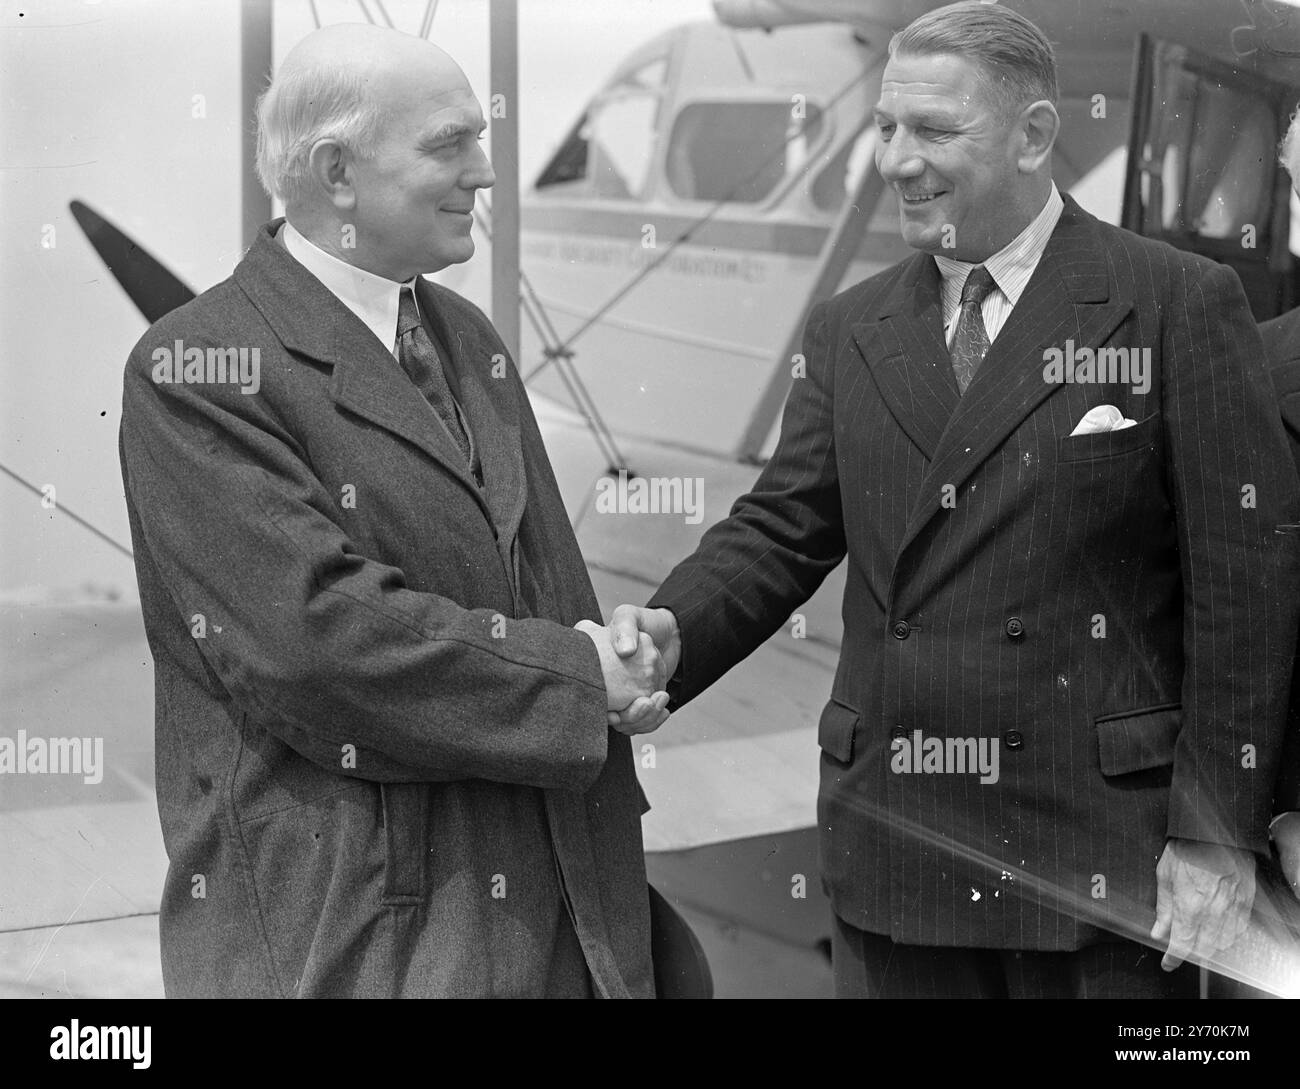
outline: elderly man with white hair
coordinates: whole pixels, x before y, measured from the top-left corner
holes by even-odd
[[[663,665],[648,636],[632,659],[614,654],[523,387],[503,344],[479,309],[421,276],[471,257],[474,195],[495,180],[480,144],[484,116],[460,68],[431,43],[388,30],[351,24],[317,31],[290,52],[259,106],[259,175],[286,204],[286,219],[266,224],[230,278],[154,325],[127,363],[120,452],[145,623],[156,668],[157,794],[169,866],[161,910],[162,966],[168,996],[653,996],[640,793],[627,737],[608,728],[606,713],[630,706],[663,715]]]

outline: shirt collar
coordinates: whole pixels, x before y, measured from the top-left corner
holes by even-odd
[[[1035,218],[1005,247],[982,262],[1012,306],[1016,305],[1038,263],[1064,208],[1063,201],[1053,181],[1047,201]],[[976,264],[936,255],[935,259],[946,288],[953,286],[958,294]]]
[[[285,245],[291,255],[313,275],[368,327],[390,353],[395,349],[400,291],[407,286],[413,287],[418,276],[405,283],[390,280],[349,264],[312,243],[286,220],[283,235]]]

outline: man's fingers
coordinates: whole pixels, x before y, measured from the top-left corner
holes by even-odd
[[[610,726],[618,731],[628,735],[651,732],[663,724],[671,715],[666,709],[670,697],[666,691],[659,691],[648,697],[639,697],[618,715],[610,714]]]
[[[638,635],[640,631],[639,616],[640,610],[634,606],[625,604],[617,607],[612,615],[609,626],[616,655],[624,658],[632,656],[638,648]]]
[[[640,696],[619,712],[610,714],[611,719],[617,719],[621,725],[632,725],[639,724],[663,711],[669,699],[667,692],[660,690],[648,696]]]
[[[1162,969],[1169,972],[1173,971],[1182,965],[1185,955],[1188,951],[1183,948],[1176,949],[1172,942],[1162,958],[1161,965]]]
[[[658,729],[670,716],[667,710],[656,714],[651,718],[634,723],[628,724],[621,723],[613,728],[629,737],[649,733]]]
[[[1173,895],[1169,884],[1168,871],[1163,857],[1157,868],[1157,887],[1156,916],[1150,937],[1162,945],[1169,941],[1173,915]]]
[[[642,631],[638,637],[638,650],[640,658],[651,664],[651,677],[649,683],[654,691],[662,691],[667,681],[667,677],[663,660],[653,640],[650,635]]]
[[[1162,968],[1166,971],[1172,971],[1181,965],[1194,952],[1196,935],[1194,930],[1182,913],[1176,911],[1171,924],[1168,946],[1165,954],[1162,959]]]
[[[651,696],[639,696],[627,707],[620,714],[620,722],[624,725],[632,725],[638,723],[653,712],[653,704]]]
[[[1174,910],[1168,951],[1162,961],[1165,970],[1171,970],[1189,959],[1199,964],[1212,960],[1216,954],[1234,940],[1235,916],[1238,910],[1234,889],[1224,883],[1220,883],[1211,891],[1189,884],[1173,896]]]

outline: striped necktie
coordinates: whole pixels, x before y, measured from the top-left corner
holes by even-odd
[[[474,466],[476,460],[468,431],[446,377],[441,360],[419,316],[413,290],[409,285],[401,289],[397,327],[398,362],[428,402],[460,450],[468,465]]]

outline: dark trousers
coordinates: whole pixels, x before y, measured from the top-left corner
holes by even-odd
[[[1162,953],[1138,943],[1116,939],[1068,952],[913,946],[894,942],[891,938],[857,929],[835,915],[832,942],[832,959],[836,998],[1197,998],[1198,978],[1196,967],[1186,963],[1170,973],[1160,967]]]

